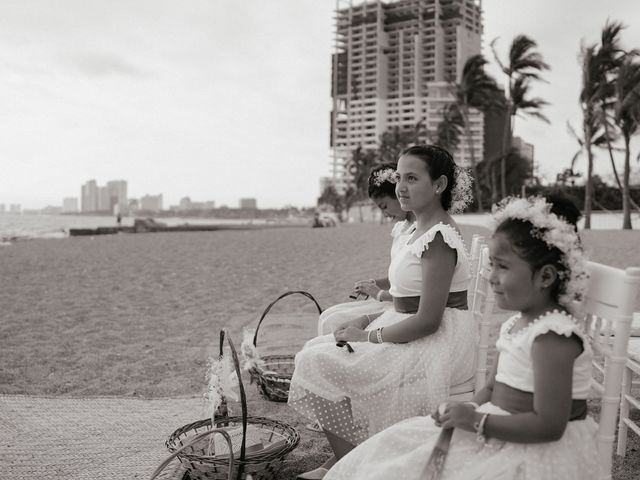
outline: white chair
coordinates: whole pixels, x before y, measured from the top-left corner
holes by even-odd
[[[590,277],[584,302],[584,311],[586,315],[586,328],[594,353],[594,366],[598,373],[594,376],[593,386],[602,399],[600,418],[597,436],[598,450],[603,467],[603,480],[611,480],[612,456],[618,410],[621,400],[621,383],[626,361],[631,322],[636,295],[640,284],[640,268],[630,268],[623,270],[589,261],[588,266]]]
[[[471,279],[468,297],[468,304],[469,306],[473,305],[473,299],[475,294],[477,278],[477,274],[479,270],[480,262],[480,255],[482,247],[486,244],[485,237],[478,234],[473,234],[471,243],[470,254],[470,271]]]
[[[479,254],[478,269],[475,277],[472,281],[475,286],[473,296],[474,300],[471,306],[471,315],[478,330],[478,341],[475,354],[476,362],[476,370],[474,378],[460,385],[452,386],[450,390],[450,400],[461,401],[470,401],[474,393],[483,388],[486,383],[488,353],[492,328],[496,322],[491,320],[495,302],[489,280],[491,269],[489,262],[489,247],[482,244]]]
[[[634,376],[640,376],[640,313],[634,313],[632,323],[632,336],[629,341],[628,350],[628,356],[623,374],[618,434],[617,439],[617,454],[623,457],[626,455],[627,444],[627,440],[629,429],[640,437],[640,425],[634,422],[630,416],[630,412],[631,406],[640,410],[640,398],[633,396],[633,387],[637,388],[640,382],[634,380]]]
[[[489,258],[489,248],[485,245],[481,250],[474,300],[471,310],[475,322],[478,327],[478,343],[476,355],[475,391],[478,391],[486,385],[488,368],[488,358],[489,350],[491,345],[495,346],[496,337],[492,339],[493,328],[498,324],[493,315],[495,304],[495,297],[492,289],[490,285],[491,268]]]

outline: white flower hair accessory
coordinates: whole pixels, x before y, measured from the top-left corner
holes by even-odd
[[[518,219],[529,222],[534,226],[530,234],[542,240],[550,247],[555,247],[562,253],[561,262],[566,269],[564,272],[559,272],[559,277],[562,282],[558,302],[566,308],[575,316],[579,316],[580,307],[589,277],[587,269],[587,262],[577,233],[573,225],[551,212],[552,205],[541,197],[518,198],[510,197],[493,206],[492,213],[496,228],[507,219]]]
[[[394,185],[397,181],[396,176],[396,171],[391,168],[386,168],[381,170],[380,170],[373,173],[373,178],[374,176],[373,182],[375,186],[381,186],[384,182],[388,182]]]
[[[451,205],[448,211],[451,214],[455,214],[463,212],[473,199],[472,188],[473,178],[469,173],[468,169],[456,166],[454,172],[454,186],[451,193]]]

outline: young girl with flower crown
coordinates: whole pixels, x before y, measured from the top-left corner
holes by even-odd
[[[497,345],[499,356],[487,386],[476,394],[472,402],[443,404],[431,417],[417,417],[401,422],[371,438],[338,462],[325,478],[329,480],[346,479],[389,479],[416,480],[426,478],[431,466],[428,461],[441,429],[455,429],[440,479],[502,479],[507,480],[594,479],[599,477],[599,463],[595,441],[596,423],[586,416],[586,401],[591,379],[591,350],[580,323],[574,316],[587,280],[586,265],[575,226],[579,213],[576,207],[565,199],[526,199],[511,199],[501,204],[494,212],[497,227],[490,243],[492,270],[490,279],[499,307],[520,312],[502,325]]]
[[[332,306],[320,314],[318,322],[318,335],[327,335],[359,317],[383,313],[384,309],[392,308],[392,298],[389,292],[390,285],[387,277],[375,280],[362,280],[355,283],[353,292],[356,296],[367,295],[369,299],[343,303]],[[368,181],[368,196],[377,206],[385,216],[396,222],[391,232],[392,244],[390,253],[392,258],[400,245],[407,240],[408,236],[414,227],[413,214],[409,211],[403,211],[395,193],[395,179],[397,164],[393,163],[382,163],[373,168],[370,173]]]
[[[401,420],[429,412],[448,397],[450,386],[464,383],[473,377],[476,330],[466,306],[469,264],[462,238],[450,212],[459,208],[469,199],[469,174],[456,166],[450,153],[440,147],[423,145],[408,148],[400,155],[396,177],[396,193],[403,210],[413,212],[416,219],[415,228],[397,247],[389,267],[390,293],[394,305],[379,315],[365,315],[331,334],[313,339],[297,354],[289,395],[289,404],[312,420],[320,422],[337,459],[372,435]],[[332,462],[331,458],[323,467],[298,477],[304,479],[321,479]],[[347,348],[338,348],[340,344],[348,343]]]

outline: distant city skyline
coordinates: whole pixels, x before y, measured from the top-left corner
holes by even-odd
[[[330,74],[335,0],[265,2],[261,0],[193,0],[186,5],[170,0],[134,0],[122,3],[99,0],[32,1],[0,3],[0,27],[4,35],[0,47],[0,127],[2,131],[0,185],[0,203],[30,209],[59,204],[89,178],[128,178],[131,197],[162,193],[164,205],[176,205],[185,195],[198,200],[214,199],[217,205],[235,206],[244,197],[257,198],[261,208],[314,205],[319,194],[319,178],[328,175],[329,147]],[[498,36],[497,49],[503,56],[511,40],[520,32],[534,39],[552,70],[543,74],[548,83],[535,85],[532,93],[552,103],[544,111],[553,124],[517,119],[514,133],[533,145],[540,172],[548,179],[567,166],[579,145],[566,132],[567,119],[578,129],[581,121],[577,100],[581,80],[577,58],[581,40],[596,42],[607,18],[629,23],[621,37],[625,48],[640,48],[640,24],[631,22],[640,16],[640,1],[602,2],[597,0],[517,2],[483,0],[483,52],[490,62],[488,69],[504,85],[504,77],[496,67],[488,44]],[[596,173],[607,177],[610,169],[606,154],[597,150]],[[637,137],[631,145],[634,159],[639,152]],[[584,171],[584,158],[577,167]]]

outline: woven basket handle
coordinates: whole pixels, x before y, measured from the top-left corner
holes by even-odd
[[[322,309],[318,303],[313,296],[309,293],[305,291],[288,291],[280,296],[266,307],[259,321],[254,334],[253,343],[254,347],[257,347],[257,339],[259,330],[262,323],[264,319],[274,305],[281,299],[294,294],[300,294],[308,298],[313,301],[317,308],[319,314],[322,314]]]
[[[233,476],[234,461],[232,441],[227,431],[220,429],[212,429],[200,433],[191,438],[191,440],[164,460],[153,473],[150,478],[150,480],[154,480],[177,456],[194,443],[204,437],[217,433],[222,435],[226,441],[229,447],[229,471],[228,480],[233,480]]]
[[[235,369],[237,375],[241,402],[242,414],[242,438],[240,456],[240,462],[238,466],[238,471],[237,480],[241,480],[242,476],[246,452],[247,415],[248,416],[246,393],[243,385],[239,359],[234,344],[224,328],[220,333],[220,356],[222,359],[223,346],[225,337],[230,348]]]

